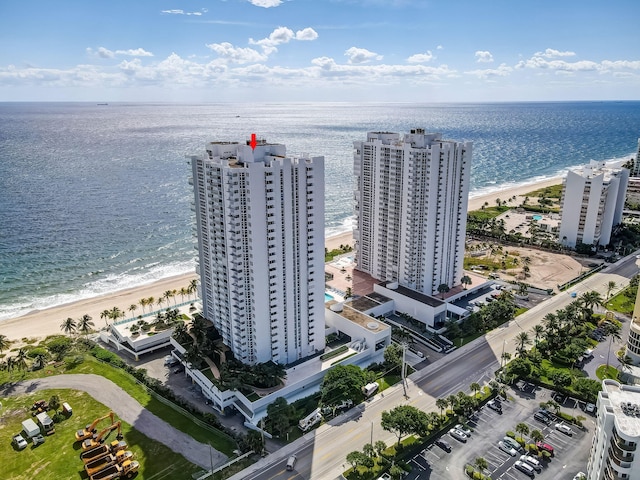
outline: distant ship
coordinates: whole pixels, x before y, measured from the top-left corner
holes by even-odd
[[[97,103],[97,105],[101,106],[105,106],[109,104],[107,103]]]

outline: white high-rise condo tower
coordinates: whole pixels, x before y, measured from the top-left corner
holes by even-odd
[[[559,231],[559,239],[562,244],[571,247],[575,247],[577,243],[591,244],[605,246],[609,244],[613,227],[621,223],[629,175],[629,170],[625,168],[608,168],[605,162],[592,161],[580,170],[568,172],[564,180],[564,185],[562,197],[561,220]]]
[[[245,143],[229,142],[211,142],[207,144],[205,157],[191,157],[199,256],[198,268],[204,316],[214,324],[237,359],[248,364],[272,361],[285,365],[307,357],[324,348],[324,158],[303,156],[299,158],[286,156],[286,146],[259,140]]]
[[[472,146],[471,142],[444,141],[440,133],[427,133],[422,129],[413,129],[402,137],[398,133],[368,132],[366,141],[354,142],[354,170],[356,182],[355,201],[356,226],[354,231],[357,253],[357,268],[377,279],[396,282],[403,286],[428,295],[437,294],[440,285],[446,284],[449,288],[459,283],[462,277]]]

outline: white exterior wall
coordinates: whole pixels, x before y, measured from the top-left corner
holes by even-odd
[[[304,158],[288,158],[283,145],[272,145],[261,141],[254,150],[246,144],[213,142],[207,144],[207,155],[203,158],[191,157],[194,186],[203,315],[213,323],[238,360],[250,364],[272,361],[285,365],[306,357],[324,348],[324,157]]]
[[[561,243],[573,248],[577,243],[606,245],[610,243],[613,226],[621,224],[629,175],[629,171],[623,168],[617,169],[605,169],[603,163],[593,162],[584,167],[582,171],[569,171],[565,177],[564,184],[561,214],[562,218],[559,229],[559,239]]]
[[[354,142],[354,172],[356,179],[356,225],[354,234],[357,268],[380,280],[397,281],[402,285],[422,293],[435,294],[439,285],[444,283],[451,287],[459,283],[462,274],[472,144],[442,140],[440,133],[425,134],[423,129],[416,129],[402,138],[396,133],[369,132],[365,142]]]
[[[594,435],[587,470],[587,480],[599,480],[603,478],[633,480],[640,480],[640,449],[638,445],[640,441],[640,418],[624,413],[620,406],[621,402],[640,403],[640,387],[630,386],[624,386],[613,380],[604,380],[603,388],[598,397],[598,411]]]

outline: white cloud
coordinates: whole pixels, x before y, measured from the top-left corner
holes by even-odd
[[[494,61],[492,54],[488,51],[477,51],[475,52],[475,56],[476,58],[478,63],[490,63]]]
[[[344,55],[349,58],[348,62],[351,64],[359,64],[366,63],[372,60],[380,60],[384,57],[376,53],[362,48],[352,47],[346,50]]]
[[[162,10],[161,13],[164,14],[182,15],[193,16],[200,16],[208,11],[205,7],[201,11],[191,12],[187,12],[181,9]]]
[[[207,44],[207,47],[219,55],[224,60],[239,64],[252,63],[266,61],[268,57],[254,49],[249,48],[235,47],[230,43],[226,42],[221,43]]]
[[[297,31],[295,36],[296,40],[305,41],[309,41],[316,40],[318,37],[318,33],[312,28],[308,27],[301,30]]]
[[[115,53],[117,55],[133,56],[140,57],[152,57],[153,53],[147,51],[142,48],[138,48],[136,49],[120,50],[116,50]]]
[[[294,33],[292,30],[286,27],[278,27],[266,38],[259,40],[249,39],[249,44],[261,46],[265,54],[268,55],[277,51],[277,46],[283,44],[289,43],[291,40],[310,41],[317,39],[318,35],[316,31],[309,27]]]
[[[482,79],[486,79],[492,77],[504,77],[509,75],[513,72],[513,68],[503,63],[498,68],[494,69],[481,69],[469,71],[464,72],[467,74],[472,75]]]
[[[282,0],[248,0],[249,2],[255,6],[266,8],[276,7],[280,5],[282,2]]]
[[[575,52],[567,51],[563,52],[553,49],[548,48],[543,52],[537,52],[533,55],[537,57],[554,58],[561,57],[576,56]]]
[[[89,56],[96,56],[100,58],[107,59],[112,59],[119,55],[125,56],[144,57],[152,57],[153,53],[147,51],[142,48],[122,50],[117,50],[113,51],[108,49],[104,47],[100,47],[95,51],[90,47],[85,50]]]
[[[407,62],[412,63],[426,63],[434,59],[435,58],[430,50],[425,53],[415,54],[411,56],[407,59]]]
[[[445,48],[441,45],[439,45],[435,48],[438,50],[441,50]]]

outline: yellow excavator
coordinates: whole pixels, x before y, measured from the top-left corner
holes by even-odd
[[[118,439],[122,439],[121,422],[117,421],[97,434],[89,438],[85,439],[82,443],[82,450],[85,451],[95,447],[101,444],[104,436],[108,434],[115,429],[119,430],[116,437]]]
[[[110,419],[110,423],[113,424],[114,422],[114,413],[110,411],[107,415],[97,418],[93,422],[82,429],[76,431],[75,435],[76,441],[82,441],[94,435],[96,431],[96,427],[99,422],[108,418]]]

